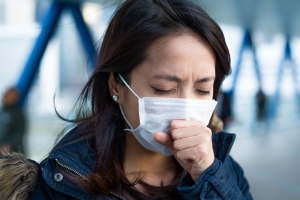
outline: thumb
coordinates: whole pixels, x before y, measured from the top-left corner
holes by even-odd
[[[153,135],[153,137],[157,142],[170,148],[173,149],[173,140],[170,135],[163,132],[155,132]]]

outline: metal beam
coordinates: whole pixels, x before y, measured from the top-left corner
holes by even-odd
[[[19,104],[22,106],[24,103],[30,89],[34,81],[40,65],[40,63],[46,49],[48,43],[57,28],[56,26],[60,15],[62,10],[63,10],[64,4],[60,3],[53,2],[50,8],[43,21],[42,25],[42,29],[36,41],[29,57],[26,63],[22,73],[17,84],[17,88],[20,90],[21,94],[21,98]]]
[[[93,70],[94,70],[96,66],[96,52],[92,37],[92,36],[82,16],[82,14],[80,10],[80,6],[79,4],[75,4],[73,5],[68,5],[68,6],[70,9],[75,20],[76,26],[79,34],[88,59],[88,64],[92,71]]]
[[[51,38],[54,34],[57,28],[58,21],[63,9],[69,8],[74,18],[79,35],[88,58],[89,64],[92,70],[96,67],[96,52],[95,48],[93,44],[92,36],[88,28],[83,19],[80,9],[80,3],[70,3],[56,1],[52,3],[52,4],[42,23],[42,30],[39,35],[36,41],[29,57],[26,63],[22,73],[17,84],[17,87],[21,92],[20,106],[23,106],[28,95],[30,89],[35,79],[40,66],[41,61],[44,54],[47,46]]]
[[[242,64],[243,56],[244,52],[248,49],[251,50],[253,57],[254,66],[257,79],[259,83],[259,87],[261,88],[262,82],[261,73],[259,68],[259,64],[257,58],[256,52],[251,36],[251,32],[248,30],[246,30],[241,46],[239,53],[237,62],[235,70],[233,72],[233,79],[232,86],[228,93],[230,98],[232,98],[235,92],[235,87],[236,89],[237,82],[240,72]]]
[[[270,118],[274,118],[277,114],[278,106],[280,98],[281,88],[284,71],[286,65],[286,61],[289,61],[292,72],[292,76],[294,80],[294,87],[297,100],[299,108],[299,113],[300,111],[300,99],[299,84],[297,72],[295,63],[292,57],[290,41],[290,37],[287,37],[284,51],[284,55],[281,61],[279,66],[279,70],[277,75],[276,90],[274,95],[271,99],[269,105],[268,114]]]

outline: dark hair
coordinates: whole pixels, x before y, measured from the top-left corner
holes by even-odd
[[[155,187],[148,185],[142,181],[142,177],[136,180],[144,186],[148,194],[142,194],[132,187],[136,183],[130,183],[126,177],[123,168],[123,158],[125,142],[125,135],[123,131],[124,125],[124,120],[121,114],[117,103],[113,101],[109,91],[108,80],[110,72],[114,73],[115,80],[122,84],[117,74],[120,73],[129,84],[130,82],[130,74],[133,69],[147,58],[147,51],[152,44],[159,39],[168,35],[181,34],[185,32],[192,32],[203,38],[209,43],[213,50],[216,58],[216,78],[214,84],[214,91],[213,98],[216,99],[222,82],[225,77],[230,71],[230,55],[222,32],[220,28],[208,15],[201,7],[188,0],[127,0],[117,10],[108,27],[100,50],[97,62],[97,67],[81,93],[81,106],[79,115],[82,117],[76,121],[80,126],[84,125],[84,130],[81,139],[87,140],[89,145],[95,150],[96,158],[96,165],[93,170],[87,178],[88,183],[81,182],[81,184],[88,194],[95,195],[102,193],[107,194],[119,187],[133,198],[144,199],[174,199],[177,195],[177,186],[185,172],[178,163],[174,160],[174,164],[177,168],[177,175],[170,186]],[[83,115],[86,107],[89,107],[90,113],[86,116]]]

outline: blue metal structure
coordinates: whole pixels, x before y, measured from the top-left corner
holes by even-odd
[[[271,98],[268,103],[268,117],[271,119],[275,117],[277,112],[279,103],[281,87],[286,61],[290,61],[290,64],[292,71],[295,93],[297,97],[298,102],[300,102],[299,84],[296,67],[295,63],[292,57],[292,52],[290,43],[290,39],[291,38],[287,37],[284,51],[284,55],[280,64],[278,73],[277,74],[276,88],[275,93]],[[234,95],[241,67],[243,55],[246,49],[250,49],[253,55],[253,60],[255,69],[255,73],[259,84],[259,88],[262,89],[262,78],[258,62],[256,53],[255,48],[252,41],[250,31],[246,31],[243,39],[241,47],[239,52],[238,59],[235,70],[233,72],[233,80],[231,89],[228,92],[229,97],[232,99]],[[299,112],[300,110],[300,104],[299,106]]]
[[[251,32],[248,30],[246,30],[245,33],[239,53],[237,62],[235,70],[233,72],[233,80],[231,89],[228,92],[230,98],[232,98],[235,92],[235,87],[236,89],[237,82],[242,64],[243,55],[246,50],[248,49],[252,52],[254,65],[255,69],[256,76],[259,84],[260,89],[261,88],[262,82],[262,78],[258,62],[256,52],[251,36]]]
[[[68,7],[70,8],[74,19],[75,19],[76,26],[78,31],[87,56],[88,58],[89,63],[89,67],[90,67],[92,71],[96,65],[96,52],[95,48],[90,32],[83,19],[81,12],[79,8],[79,5],[69,5]]]
[[[76,27],[78,31],[86,53],[89,60],[89,66],[93,68],[96,64],[96,53],[91,34],[83,19],[82,15],[80,11],[80,3],[70,4],[72,3],[57,2],[53,2],[51,6],[42,23],[42,30],[39,35],[36,41],[29,57],[25,65],[22,73],[17,84],[17,88],[21,91],[22,97],[21,95],[20,105],[23,106],[28,95],[30,89],[35,79],[37,73],[40,66],[41,61],[46,49],[47,45],[54,34],[57,28],[58,21],[61,14],[64,9],[70,9],[76,24]]]
[[[281,87],[284,71],[286,67],[286,66],[290,66],[292,71],[295,92],[298,102],[300,103],[300,102],[299,81],[298,80],[296,66],[292,56],[292,54],[290,42],[290,37],[287,37],[284,51],[284,55],[281,61],[279,66],[279,70],[277,75],[276,88],[274,96],[272,97],[270,101],[268,110],[268,114],[270,118],[274,118],[276,115],[278,107],[279,99],[280,99]],[[290,65],[286,65],[286,61],[290,61]],[[299,104],[298,103],[299,109],[299,113],[300,111],[300,104]]]

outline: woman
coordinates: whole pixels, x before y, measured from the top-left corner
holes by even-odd
[[[80,113],[81,118],[76,121],[77,126],[62,139],[43,162],[39,164],[39,178],[37,184],[29,195],[30,199],[176,199],[251,199],[248,184],[239,165],[228,155],[236,135],[221,132],[212,134],[211,124],[207,127],[216,103],[215,100],[224,77],[230,73],[230,56],[221,29],[200,7],[187,0],[128,0],[119,7],[109,25],[100,50],[97,68],[86,85],[81,96],[82,101]],[[86,113],[85,107],[92,108]]]

